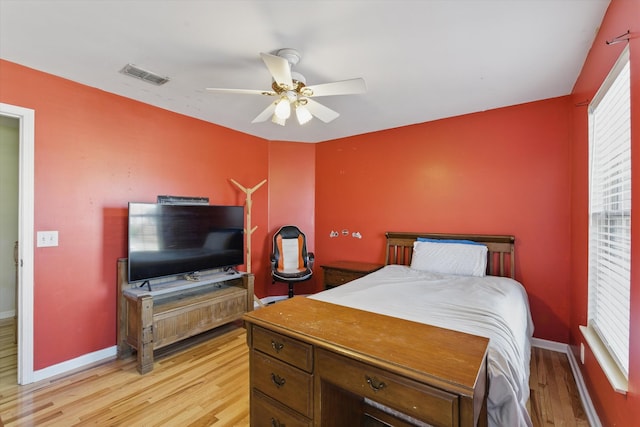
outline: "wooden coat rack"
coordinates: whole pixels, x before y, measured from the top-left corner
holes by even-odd
[[[247,195],[245,201],[246,209],[246,226],[245,230],[246,242],[246,267],[247,273],[251,273],[251,236],[258,226],[252,228],[251,223],[252,194],[253,193],[267,182],[267,178],[252,188],[248,188],[243,186],[233,179],[229,180]],[[254,299],[260,306],[264,306],[264,304],[254,295]]]

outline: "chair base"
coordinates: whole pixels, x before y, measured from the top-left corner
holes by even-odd
[[[294,295],[294,285],[308,281],[311,277],[311,275],[309,275],[301,280],[297,279],[298,280],[286,280],[282,278],[277,278],[274,276],[272,276],[272,284],[279,283],[283,283],[287,284],[288,288],[288,298],[292,298]]]
[[[295,282],[286,282],[273,280],[272,283],[280,282],[281,283],[286,283],[288,286],[288,298],[292,298],[294,295],[294,285],[297,283],[301,283],[297,281]]]

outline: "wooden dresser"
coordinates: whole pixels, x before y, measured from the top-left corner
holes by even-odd
[[[489,339],[300,297],[295,297],[244,315],[250,349],[251,425],[275,427],[310,426],[394,426],[417,425],[450,426],[485,426],[487,422],[486,406],[487,384],[486,357]]]

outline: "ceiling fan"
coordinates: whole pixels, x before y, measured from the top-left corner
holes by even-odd
[[[259,95],[278,97],[251,122],[253,123],[263,122],[271,118],[272,122],[284,126],[294,110],[299,125],[310,121],[314,116],[327,124],[338,117],[339,113],[312,99],[317,97],[337,95],[357,94],[366,92],[366,86],[363,78],[358,78],[322,84],[307,86],[305,78],[299,73],[292,71],[291,68],[299,62],[301,56],[296,49],[287,48],[278,50],[275,55],[267,53],[259,53],[273,79],[271,90],[208,88],[206,90],[219,93],[229,93]]]

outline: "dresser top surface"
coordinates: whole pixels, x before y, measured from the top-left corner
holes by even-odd
[[[489,339],[482,337],[351,308],[298,296],[246,314],[245,321],[297,338],[337,353],[375,365],[417,380],[447,388],[447,384],[454,389],[472,394],[486,356]]]
[[[383,267],[383,264],[371,263],[367,262],[347,261],[334,261],[320,266],[324,269],[332,269],[346,271],[368,273],[375,271]]]

